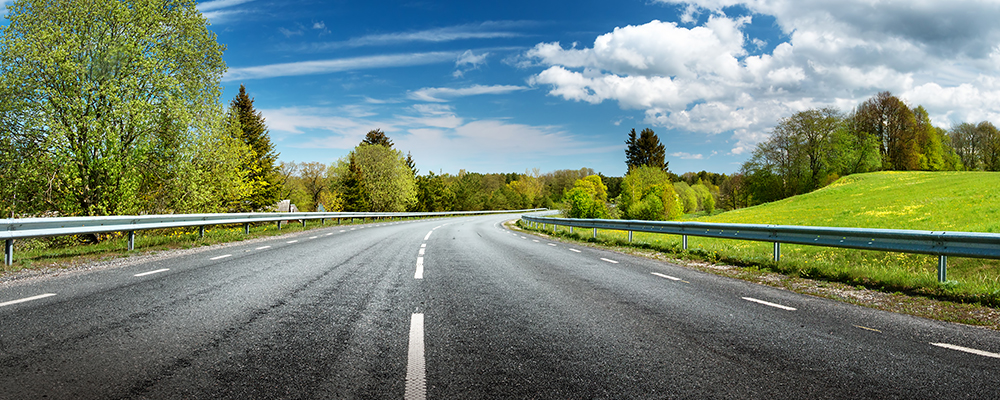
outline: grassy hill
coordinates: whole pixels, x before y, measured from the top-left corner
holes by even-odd
[[[1000,232],[1000,172],[879,172],[845,177],[824,188],[811,193],[749,208],[693,219],[704,222],[745,223],[924,230],[942,231]]]

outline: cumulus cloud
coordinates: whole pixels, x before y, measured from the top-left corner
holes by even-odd
[[[679,23],[657,21],[621,27],[595,38],[591,47],[541,42],[524,54],[524,58],[544,68],[529,79],[531,85],[547,87],[550,95],[573,101],[596,103],[615,101],[623,108],[644,110],[647,123],[704,134],[731,133],[734,154],[744,153],[762,139],[782,116],[813,107],[832,106],[849,108],[880,90],[890,90],[913,105],[925,105],[936,124],[945,126],[964,120],[989,119],[996,121],[1000,111],[1000,86],[994,77],[1000,70],[1000,24],[1000,3],[985,0],[878,2],[867,0],[817,0],[807,2],[792,0],[657,0],[683,6]],[[752,16],[726,15],[732,6],[742,6],[751,15],[773,15],[778,31],[771,37],[751,37],[747,27],[753,23]],[[776,36],[780,41],[769,52],[761,53]],[[702,25],[691,26],[704,14],[710,15]]]

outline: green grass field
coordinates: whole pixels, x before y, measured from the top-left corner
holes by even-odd
[[[815,192],[764,205],[707,216],[689,215],[687,221],[793,225],[949,231],[1000,232],[1000,172],[879,172],[845,177]],[[948,283],[937,283],[937,256],[932,256],[782,244],[782,257],[779,263],[772,262],[772,243],[689,237],[689,251],[682,251],[680,236],[636,233],[632,245],[673,253],[682,258],[692,258],[774,271],[794,276],[839,282],[892,292],[903,292],[950,300],[1000,306],[1000,260],[948,258]],[[627,233],[614,231],[599,232],[599,240],[628,246]],[[585,239],[590,237],[590,230],[577,230],[575,236]]]

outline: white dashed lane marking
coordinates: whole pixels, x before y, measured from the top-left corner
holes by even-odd
[[[602,260],[611,263],[617,264],[620,262],[613,260],[612,260],[605,258],[599,258]]]
[[[652,272],[651,274],[656,276],[664,278],[675,281],[679,281],[682,279],[675,277],[671,276],[655,272]]]
[[[409,400],[424,400],[426,396],[424,340],[424,314],[423,313],[412,314],[409,335],[409,341],[407,366],[404,399]]]
[[[995,358],[1000,358],[1000,354],[985,351],[951,344],[943,343],[929,343],[932,345],[939,347],[960,351],[981,356]]]
[[[263,246],[255,248],[255,250],[261,250],[271,248],[271,246],[267,245],[268,246]]]
[[[295,243],[299,242],[297,241],[299,240],[294,240],[290,241],[285,242],[289,244]]]
[[[748,297],[742,297],[742,299],[764,305],[790,311],[795,311],[796,308],[791,307],[769,302],[762,300],[757,299]]]
[[[155,270],[142,273],[134,274],[135,277],[140,277],[155,274],[157,273],[169,271],[169,269],[165,268],[163,269]]]
[[[225,254],[227,255],[223,255],[215,257],[210,258],[210,260],[217,260],[233,256],[230,254]]]
[[[577,253],[581,253],[581,251],[576,249],[570,248],[569,250]]]
[[[17,304],[31,301],[49,297],[56,296],[56,293],[48,293],[40,295],[34,296],[0,303],[0,307],[2,307]]]

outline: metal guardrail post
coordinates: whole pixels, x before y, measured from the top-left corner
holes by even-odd
[[[569,227],[569,231],[572,235],[573,232],[573,228],[575,227],[571,226]]]
[[[688,236],[686,235],[682,235],[682,249],[684,250],[688,250]]]
[[[128,234],[128,243],[127,248],[128,246],[128,251],[130,251],[134,250],[135,238],[135,231],[129,231]]]
[[[631,231],[628,231],[628,242],[630,242],[630,244],[633,240],[633,231],[629,230]]]
[[[250,231],[250,223],[245,223],[244,226],[244,233],[247,235],[249,235]]]
[[[597,228],[595,228],[597,227],[593,228],[593,238],[596,239],[597,237]]]
[[[779,262],[781,253],[780,250],[780,242],[774,242],[773,247],[773,258],[774,262]]]
[[[321,218],[321,225],[325,225],[325,218]]]
[[[204,238],[206,229],[204,225],[200,225],[202,226],[199,226],[199,239],[200,239]]]
[[[947,256],[943,255],[939,255],[938,272],[938,279],[939,283],[943,283],[947,281]]]
[[[304,229],[306,226],[306,221],[307,221],[304,217],[301,221],[301,224]]]
[[[8,239],[5,241],[4,262],[6,266],[11,266],[13,262],[13,247],[14,239]]]

